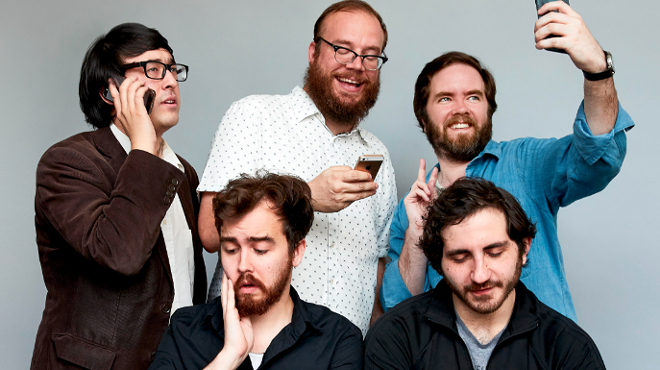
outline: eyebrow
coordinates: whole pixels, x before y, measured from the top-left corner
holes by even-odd
[[[362,50],[362,53],[368,53],[362,55],[376,55],[381,56],[379,55],[383,53],[382,52],[378,46],[368,46]],[[353,44],[349,41],[340,39],[338,40],[332,41],[333,44],[346,48],[348,48],[353,51]],[[379,54],[368,54],[372,52],[372,51]],[[341,44],[349,45],[347,46],[339,45]]]
[[[275,242],[274,238],[268,235],[261,237],[249,237],[247,240],[248,243],[267,242],[271,244],[274,244]],[[221,235],[219,239],[220,243],[229,243],[238,244],[238,240],[236,238],[232,237],[223,237]]]
[[[446,257],[451,257],[462,254],[468,254],[472,253],[469,250],[465,249],[457,249],[457,250],[446,252]],[[484,251],[508,245],[508,241],[501,241],[499,242],[493,243],[483,248]]]
[[[485,96],[485,93],[481,90],[477,89],[473,89],[466,92],[465,95],[472,95]],[[434,99],[435,98],[443,96],[451,96],[455,95],[454,93],[447,91],[441,91],[433,95]]]

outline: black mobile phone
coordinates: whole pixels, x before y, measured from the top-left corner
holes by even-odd
[[[536,7],[537,11],[544,5],[547,3],[554,1],[560,1],[558,0],[535,0],[536,3]],[[548,48],[544,50],[567,54],[565,53],[567,52],[562,49],[554,48]],[[570,5],[569,0],[560,0],[563,1],[568,5]],[[551,35],[546,38],[557,37],[556,35]],[[538,15],[538,18],[542,17],[544,15]]]
[[[148,114],[150,114],[154,104],[156,93],[153,89],[149,88],[145,93],[143,97],[146,110]],[[115,76],[117,77],[113,77],[113,81],[118,89],[120,85],[126,78],[119,76]],[[103,92],[103,96],[110,101],[114,101],[108,87],[106,87]]]
[[[354,168],[354,169],[370,173],[373,179],[375,179],[384,158],[382,155],[360,155]]]

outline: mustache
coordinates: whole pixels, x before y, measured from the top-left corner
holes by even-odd
[[[464,290],[467,292],[472,291],[476,291],[484,289],[497,287],[501,288],[505,287],[501,281],[494,281],[490,281],[490,280],[486,282],[481,284],[472,283],[464,287]]]
[[[247,273],[245,274],[241,274],[234,284],[234,291],[239,295],[239,290],[241,286],[248,285],[252,285],[258,287],[261,291],[266,291],[266,288],[264,284],[253,276],[252,274]]]
[[[466,114],[457,114],[445,121],[444,125],[445,129],[452,125],[460,122],[464,122],[469,124],[472,126],[476,126],[477,123],[473,118]]]

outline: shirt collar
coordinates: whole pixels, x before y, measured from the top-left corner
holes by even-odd
[[[493,155],[494,156],[498,158],[500,158],[501,154],[501,148],[499,143],[491,139],[487,144],[485,148],[479,154],[475,159],[479,158],[487,154]]]
[[[163,141],[163,149],[161,158],[176,167],[183,172],[185,171],[183,166],[176,155],[173,151],[165,141]],[[129,137],[121,131],[119,129],[114,123],[110,123],[110,128],[115,137],[122,147],[127,154],[131,152],[131,142]]]
[[[291,323],[282,330],[289,330],[291,334],[286,336],[294,341],[301,337],[306,330],[308,326],[314,330],[319,330],[319,325],[314,321],[297,292],[291,285],[290,288],[290,296],[294,304]],[[210,323],[215,331],[224,334],[224,326],[221,298],[217,297],[215,304],[215,307],[207,313],[205,321]]]
[[[508,336],[528,330],[535,327],[539,319],[536,314],[536,303],[532,297],[532,293],[527,289],[523,283],[519,281],[516,287],[516,297],[513,312],[504,333]],[[444,280],[441,280],[433,291],[433,299],[431,304],[429,304],[425,316],[428,320],[444,326],[456,331],[456,312],[453,303],[451,290],[447,285]]]
[[[325,124],[325,119],[312,100],[307,93],[300,86],[295,86],[290,95],[293,99],[291,101],[294,114],[296,121],[300,122],[311,116],[316,115],[325,128],[330,131]],[[372,146],[367,137],[366,132],[358,123],[358,126],[349,132],[336,135],[337,137],[344,136],[349,136],[356,133],[363,143],[368,146]]]

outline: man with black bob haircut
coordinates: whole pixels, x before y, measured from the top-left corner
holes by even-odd
[[[540,9],[534,32],[537,49],[561,48],[576,67],[576,75],[584,78],[584,98],[577,111],[571,134],[559,139],[523,138],[500,142],[492,140],[493,114],[497,111],[495,78],[477,58],[461,52],[448,52],[427,63],[417,78],[413,103],[415,115],[435,152],[438,162],[425,176],[426,162],[420,159],[417,180],[395,210],[391,226],[389,255],[392,261],[387,266],[383,279],[381,297],[383,308],[387,310],[405,299],[432,289],[441,279],[416,244],[421,234],[423,213],[434,196],[460,177],[482,177],[505,189],[515,196],[528,216],[537,224],[538,232],[529,255],[529,265],[521,279],[542,302],[575,321],[577,317],[566,276],[557,227],[559,209],[603,190],[620,171],[627,151],[626,132],[635,124],[619,103],[613,79],[612,55],[601,48],[578,13],[562,1],[550,1]],[[556,109],[549,103],[547,109]]]
[[[182,158],[177,156],[161,136],[179,122],[180,96],[178,83],[186,80],[188,67],[174,61],[173,53],[167,41],[158,31],[136,23],[124,23],[94,41],[88,50],[82,64],[79,91],[81,108],[94,131],[81,133],[59,142],[48,149],[39,162],[36,175],[35,220],[39,256],[47,292],[44,314],[37,335],[31,368],[84,369],[147,369],[172,313],[180,307],[206,302],[206,274],[197,224],[199,203],[196,192],[198,181],[196,171]],[[149,114],[143,96],[153,90],[153,106]]]
[[[519,280],[537,229],[511,194],[486,180],[475,178],[457,180],[440,194],[429,207],[419,245],[433,268],[445,278],[432,290],[406,300],[389,311],[372,327],[366,338],[365,369],[585,369],[605,369],[604,364],[596,346],[590,337],[571,320],[541,302]]]
[[[232,180],[213,198],[213,211],[220,242],[220,255],[223,271],[221,296],[208,303],[179,310],[172,318],[171,324],[163,337],[151,370],[161,369],[362,369],[363,344],[360,330],[344,317],[324,307],[302,301],[291,284],[292,269],[301,263],[306,247],[305,237],[314,220],[311,191],[308,185],[298,177],[279,175],[259,171],[255,177],[242,174],[240,178]]]
[[[217,253],[220,245],[211,210],[213,197],[231,180],[243,173],[253,174],[262,169],[281,174],[294,174],[306,181],[311,188],[316,221],[307,236],[307,255],[300,268],[293,272],[292,283],[304,300],[325,306],[345,316],[366,334],[369,326],[382,312],[377,296],[388,251],[389,226],[397,199],[394,171],[387,148],[378,138],[360,125],[377,100],[380,88],[380,70],[388,59],[385,54],[388,35],[383,19],[368,3],[358,0],[343,0],[328,6],[314,23],[312,40],[307,46],[309,66],[305,75],[302,88],[297,86],[288,95],[253,95],[235,102],[224,115],[214,137],[205,169],[198,190],[202,194],[200,216],[200,237],[208,253]],[[383,163],[374,179],[369,172],[354,169],[357,159],[364,155],[382,155]],[[218,263],[209,288],[209,300],[219,295],[222,276],[221,264]]]

